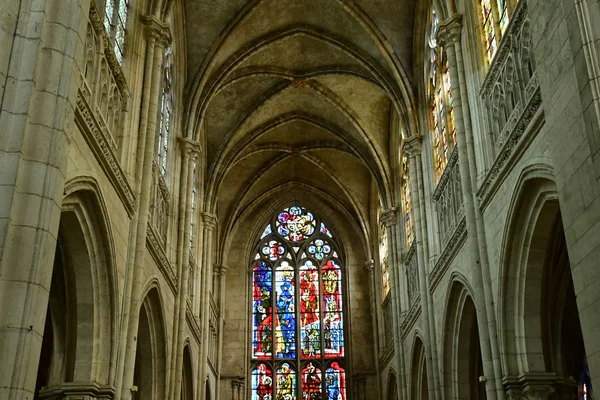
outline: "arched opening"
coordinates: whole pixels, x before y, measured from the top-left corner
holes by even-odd
[[[590,381],[586,363],[586,357],[560,209],[554,182],[543,178],[524,180],[517,193],[515,204],[515,214],[506,236],[510,238],[507,247],[507,263],[504,279],[504,348],[504,362],[511,375],[521,375],[521,391],[530,381],[543,379],[548,391],[548,398],[583,398],[582,393],[589,388]]]
[[[192,361],[189,346],[184,347],[183,371],[182,374],[182,383],[181,400],[193,400],[193,372]],[[208,397],[208,391],[207,394]]]
[[[387,399],[390,400],[396,400],[398,399],[397,390],[397,380],[395,374],[390,374],[390,377],[388,383]]]
[[[114,316],[110,293],[113,293],[110,267],[111,263],[106,244],[107,236],[100,233],[95,212],[99,209],[90,202],[93,197],[80,192],[69,196],[64,200],[54,261],[43,337],[34,395],[34,399],[47,398],[50,392],[54,396],[67,396],[73,389],[64,383],[78,382],[79,389],[87,384],[94,386],[108,384],[110,373],[110,368],[99,369],[98,364],[103,363],[109,366],[112,355],[112,339]]]
[[[417,338],[414,346],[412,364],[412,383],[411,398],[415,400],[429,400],[429,392],[428,379],[426,365],[426,357],[424,345],[421,339]]]
[[[166,363],[165,348],[165,333],[161,305],[157,289],[152,288],[144,300],[141,308],[137,340],[136,357],[133,386],[137,387],[137,391],[133,393],[133,400],[158,400],[165,397],[165,367]]]
[[[484,376],[483,366],[475,305],[470,294],[462,284],[455,283],[451,295],[452,300],[448,305],[449,314],[446,323],[446,331],[444,345],[444,385],[447,398],[476,400],[477,399],[486,399],[486,387],[484,382],[480,382],[480,377]]]

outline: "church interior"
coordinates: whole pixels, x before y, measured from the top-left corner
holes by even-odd
[[[600,393],[600,239],[600,0],[5,0],[0,3],[0,399],[13,400],[547,400],[592,400]]]

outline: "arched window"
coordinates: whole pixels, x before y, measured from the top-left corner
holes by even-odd
[[[380,216],[380,231],[379,250],[380,264],[382,280],[382,298],[385,300],[390,290],[390,284],[389,261],[389,246],[387,229]]]
[[[173,86],[172,75],[172,47],[165,48],[163,74],[163,84],[161,90],[161,106],[159,120],[159,134],[157,150],[158,165],[163,176],[166,176],[168,165],[168,161],[169,143],[172,123],[173,97],[172,84]]]
[[[431,108],[431,126],[433,138],[434,162],[436,174],[436,179],[439,179],[443,173],[456,142],[456,134],[454,118],[453,98],[447,61],[442,48],[438,46],[435,38],[439,24],[436,14],[433,11],[432,20],[432,27],[429,42],[430,57],[429,74],[429,92]]]
[[[412,200],[408,158],[404,155],[402,158],[402,205],[404,220],[405,237],[407,248],[411,247],[414,237],[414,232],[412,208]]]
[[[323,222],[315,214],[302,207],[294,206],[285,209],[273,217],[257,243],[252,263],[252,337],[251,400],[337,399],[346,400],[346,372],[344,368],[345,344],[343,301],[343,272],[342,263],[332,235]]]
[[[129,0],[105,0],[105,6],[104,25],[112,44],[117,60],[122,63],[126,33],[128,11],[129,9]]]
[[[485,47],[488,63],[492,60],[498,47],[498,45],[508,25],[509,19],[509,14],[517,4],[518,0],[478,0],[481,13],[481,26],[485,42]],[[509,11],[509,5],[511,9]]]
[[[192,173],[193,175],[191,207],[191,219],[189,241],[190,248],[193,248],[194,243],[196,220],[196,206],[198,187],[197,166],[196,161],[193,161]]]

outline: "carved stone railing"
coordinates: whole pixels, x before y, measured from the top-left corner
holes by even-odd
[[[388,345],[393,344],[394,341],[392,305],[391,302],[391,296],[388,294],[382,305],[382,310],[384,326],[385,343]]]
[[[415,324],[417,319],[421,313],[421,309],[420,294],[412,304],[408,312],[404,316],[401,323],[400,329],[400,333],[402,340],[405,340],[412,328]]]
[[[178,280],[168,259],[165,251],[157,236],[152,224],[148,223],[147,227],[148,229],[146,243],[147,241],[147,247],[151,256],[152,256],[169,285],[174,293],[178,292],[177,285]]]
[[[507,161],[516,153],[515,148],[522,148],[522,137],[536,119],[535,116],[542,112],[541,107],[541,96],[532,49],[530,23],[528,13],[527,0],[519,2],[491,65],[481,89],[480,95],[485,105],[489,123],[489,128],[494,146],[495,159],[492,166],[480,187],[478,193],[479,199],[484,199],[498,180],[506,166],[512,164]]]
[[[82,97],[94,114],[102,131],[110,138],[109,144],[114,151],[118,152],[121,148],[124,126],[124,118],[127,111],[127,105],[129,97],[129,93],[121,67],[117,60],[102,21],[101,14],[93,0],[90,5],[89,19],[84,50],[84,61],[80,89]]]
[[[460,181],[460,174],[458,162],[458,151],[456,146],[450,156],[447,164],[434,193],[433,198],[437,212],[440,241],[443,249],[448,242],[453,231],[464,215],[464,207]]]
[[[187,283],[188,285],[187,296],[189,302],[193,296],[194,286],[194,280],[195,276],[196,266],[194,258],[190,256],[190,257],[188,265],[188,281]]]
[[[416,254],[416,246],[414,240],[409,250],[406,254],[404,264],[407,284],[407,288],[409,303],[409,307],[417,300],[419,293],[419,287],[418,266]]]
[[[187,303],[186,313],[186,317],[188,324],[190,327],[192,333],[198,344],[202,343],[201,342],[201,336],[202,334],[198,317],[195,316],[192,310],[191,304]]]
[[[170,197],[168,189],[163,176],[160,172],[157,164],[153,161],[153,182],[151,204],[151,209],[150,209],[152,225],[154,226],[163,245],[166,245],[167,234],[168,230],[168,217],[170,205]]]
[[[216,363],[217,340],[219,323],[219,313],[218,308],[214,299],[212,295],[210,296],[209,319],[209,327],[208,338],[209,342],[208,347],[208,359],[212,366],[215,367]]]

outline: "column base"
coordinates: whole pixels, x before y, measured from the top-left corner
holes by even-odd
[[[101,385],[94,382],[74,382],[70,383],[63,383],[59,385],[51,387],[44,387],[40,392],[40,398],[46,400],[111,400],[114,398],[115,388],[111,386]]]

